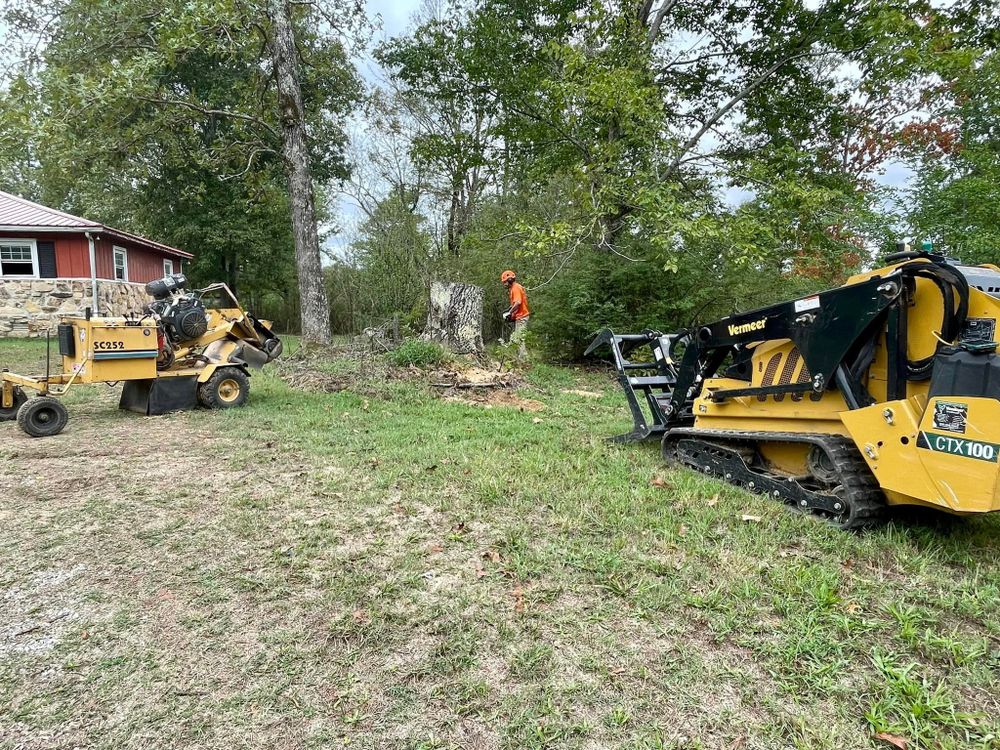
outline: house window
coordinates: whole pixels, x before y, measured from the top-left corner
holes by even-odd
[[[0,243],[0,276],[38,278],[37,254],[34,240],[5,240]]]
[[[128,267],[127,252],[125,248],[114,246],[113,250],[114,254],[114,275],[116,280],[123,281],[128,281]]]
[[[163,268],[164,276],[168,276],[173,274],[174,270],[173,261],[170,259],[163,259]]]

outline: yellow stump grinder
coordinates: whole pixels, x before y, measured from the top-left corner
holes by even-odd
[[[960,515],[1000,510],[1000,363],[997,322],[1000,317],[1000,267],[966,265],[930,252],[904,250],[888,257],[886,267],[851,277],[844,286],[667,335],[649,330],[633,335],[599,334],[587,352],[609,345],[635,422],[634,430],[616,441],[661,440],[664,458],[818,514],[849,530],[877,524],[887,505],[929,506]]]
[[[258,320],[244,310],[226,284],[215,284],[197,291],[187,291],[188,282],[183,274],[174,274],[146,284],[146,292],[154,299],[138,317],[92,317],[89,308],[83,317],[63,317],[56,329],[61,368],[53,374],[48,350],[45,376],[18,375],[4,370],[0,374],[0,421],[16,419],[22,430],[36,438],[60,433],[69,420],[66,408],[58,398],[78,384],[123,383],[119,407],[151,416],[201,406],[218,409],[244,405],[249,391],[249,368],[257,368],[281,355],[282,345],[267,321]],[[28,399],[26,391],[35,391],[39,396]]]

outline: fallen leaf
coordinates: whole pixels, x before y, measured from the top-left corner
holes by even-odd
[[[491,549],[484,552],[482,556],[486,559],[489,559],[491,562],[499,564],[501,561],[501,556],[495,549]]]
[[[908,739],[885,732],[879,732],[874,735],[874,738],[888,743],[900,750],[907,750],[908,744]]]
[[[516,612],[523,612],[525,608],[523,588],[518,584],[513,590],[512,594],[514,599]]]
[[[542,419],[536,417],[532,419],[532,423],[535,424],[540,424],[542,421]]]
[[[719,500],[720,496],[719,494],[715,494],[713,497],[706,501],[707,507],[712,507],[716,506]]]
[[[355,609],[352,613],[353,618],[355,622],[360,624],[366,622],[367,618],[366,614],[363,610],[359,609]]]
[[[452,532],[460,533],[465,532],[467,528],[466,523],[463,521],[452,527]]]
[[[430,546],[430,553],[439,553],[444,551],[444,547],[441,543],[435,543]]]
[[[741,520],[747,522],[755,522],[755,523],[759,522],[763,519],[758,516],[746,514],[741,515]]]
[[[862,606],[855,602],[850,602],[845,608],[847,612],[853,614],[862,611]]]
[[[669,486],[665,479],[661,477],[657,476],[651,480],[651,486],[659,488],[664,488]]]
[[[681,536],[686,536],[686,535],[688,531],[688,526],[685,524],[681,524],[678,530],[678,535]]]
[[[484,578],[487,574],[481,563],[477,562],[475,570],[475,574],[478,579]]]

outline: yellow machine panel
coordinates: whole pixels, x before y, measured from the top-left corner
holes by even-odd
[[[1000,401],[988,398],[960,397],[938,397],[929,401],[920,424],[917,446],[921,461],[937,489],[944,506],[955,512],[986,512],[1000,509],[1000,498],[997,491],[998,463],[1000,456]]]
[[[155,378],[158,352],[156,324],[148,319],[145,324],[133,325],[119,320],[106,318],[92,318],[91,320],[76,319],[72,321],[74,344],[72,355],[63,357],[65,371],[72,372],[79,367],[79,381],[85,383],[107,381],[123,381]]]

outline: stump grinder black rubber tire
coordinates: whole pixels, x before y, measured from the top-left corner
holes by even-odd
[[[198,386],[198,401],[203,407],[211,409],[222,409],[238,407],[245,404],[249,395],[250,381],[248,376],[242,369],[235,367],[219,368],[205,383]]]
[[[17,422],[20,428],[31,437],[45,437],[57,435],[65,428],[68,422],[68,411],[61,401],[55,398],[43,396],[27,400],[19,409],[17,415]]]
[[[14,399],[12,408],[4,408],[0,405],[0,422],[5,421],[13,421],[17,419],[17,415],[20,408],[29,398],[20,387],[15,387],[13,391]]]

